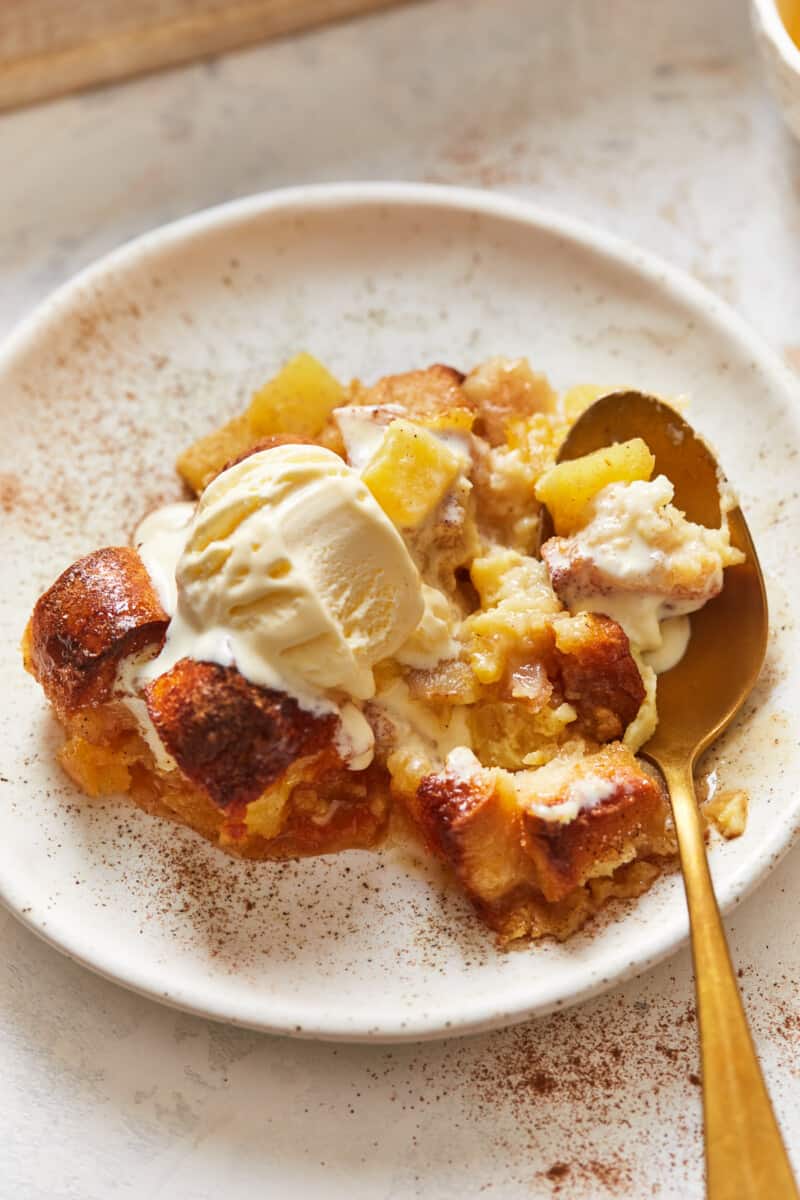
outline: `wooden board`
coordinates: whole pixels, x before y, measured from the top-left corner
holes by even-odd
[[[396,4],[402,0],[184,0],[0,0],[0,109],[22,105],[75,90],[215,54],[267,38]]]

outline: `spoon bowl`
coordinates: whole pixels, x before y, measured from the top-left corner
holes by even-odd
[[[663,473],[674,483],[674,502],[692,522],[716,528],[726,514],[732,543],[745,554],[743,563],[726,569],[721,594],[691,616],[691,638],[682,660],[658,680],[659,725],[640,753],[660,769],[669,791],[690,920],[702,1067],[707,1195],[712,1200],[797,1200],[798,1194],[750,1035],[715,898],[705,850],[705,828],[695,797],[693,771],[699,755],[711,745],[739,710],[755,684],[765,656],[768,632],[766,593],[757,555],[742,512],[734,503],[711,450],[678,413],[662,401],[637,391],[606,394],[589,407],[574,425],[560,450],[559,461],[570,460],[612,444],[641,436],[655,456],[655,474]]]

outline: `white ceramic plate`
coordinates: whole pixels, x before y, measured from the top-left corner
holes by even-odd
[[[509,199],[453,190],[389,184],[322,187],[259,196],[179,222],[122,248],[62,289],[12,336],[0,358],[0,498],[4,507],[0,649],[4,698],[0,719],[0,895],[13,912],[60,950],[126,986],[198,1013],[270,1031],[359,1040],[411,1039],[496,1026],[579,1001],[645,968],[681,945],[688,933],[680,879],[673,874],[635,904],[617,907],[572,941],[502,954],[437,870],[388,850],[284,864],[244,864],[227,858],[189,833],[147,817],[123,800],[86,801],[53,762],[59,735],[38,688],[23,672],[16,647],[37,594],[79,554],[126,539],[141,512],[180,493],[172,463],[181,447],[242,407],[249,390],[301,347],[314,352],[340,376],[374,376],[439,360],[466,367],[492,354],[526,354],[560,386],[585,380],[692,396],[691,419],[712,439],[741,495],[769,579],[773,631],[768,665],[747,712],[714,755],[725,786],[744,786],[752,796],[749,830],[740,840],[712,847],[713,871],[721,903],[727,908],[765,876],[800,824],[800,751],[788,716],[800,693],[797,459],[800,427],[789,374],[728,310],[694,282],[617,240]]]

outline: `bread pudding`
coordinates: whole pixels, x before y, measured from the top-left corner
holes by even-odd
[[[413,837],[446,866],[502,943],[550,935],[567,938],[611,898],[637,896],[650,885],[675,848],[661,780],[637,754],[657,724],[657,675],[679,661],[690,635],[689,614],[721,591],[725,568],[740,561],[723,520],[718,530],[691,524],[672,503],[672,488],[641,438],[559,464],[557,451],[572,423],[604,390],[583,385],[559,394],[523,360],[490,359],[466,375],[443,364],[343,387],[317,360],[301,353],[254,396],[247,411],[199,439],[178,458],[178,472],[194,497],[145,516],[130,546],[100,548],[67,568],[36,604],[23,640],[24,665],[37,678],[65,731],[60,763],[87,796],[126,792],[143,809],[186,825],[231,854],[269,860],[380,846],[388,836]],[[555,534],[542,540],[546,508]]]

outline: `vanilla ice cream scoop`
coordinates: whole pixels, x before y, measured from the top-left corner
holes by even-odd
[[[152,669],[158,674],[185,655],[236,667],[250,682],[287,691],[311,708],[322,692],[336,688],[359,700],[374,695],[373,665],[394,652],[420,623],[424,608],[420,577],[402,538],[355,471],[333,452],[317,446],[291,444],[256,453],[221,473],[203,492],[176,565],[177,604],[164,649]]]

